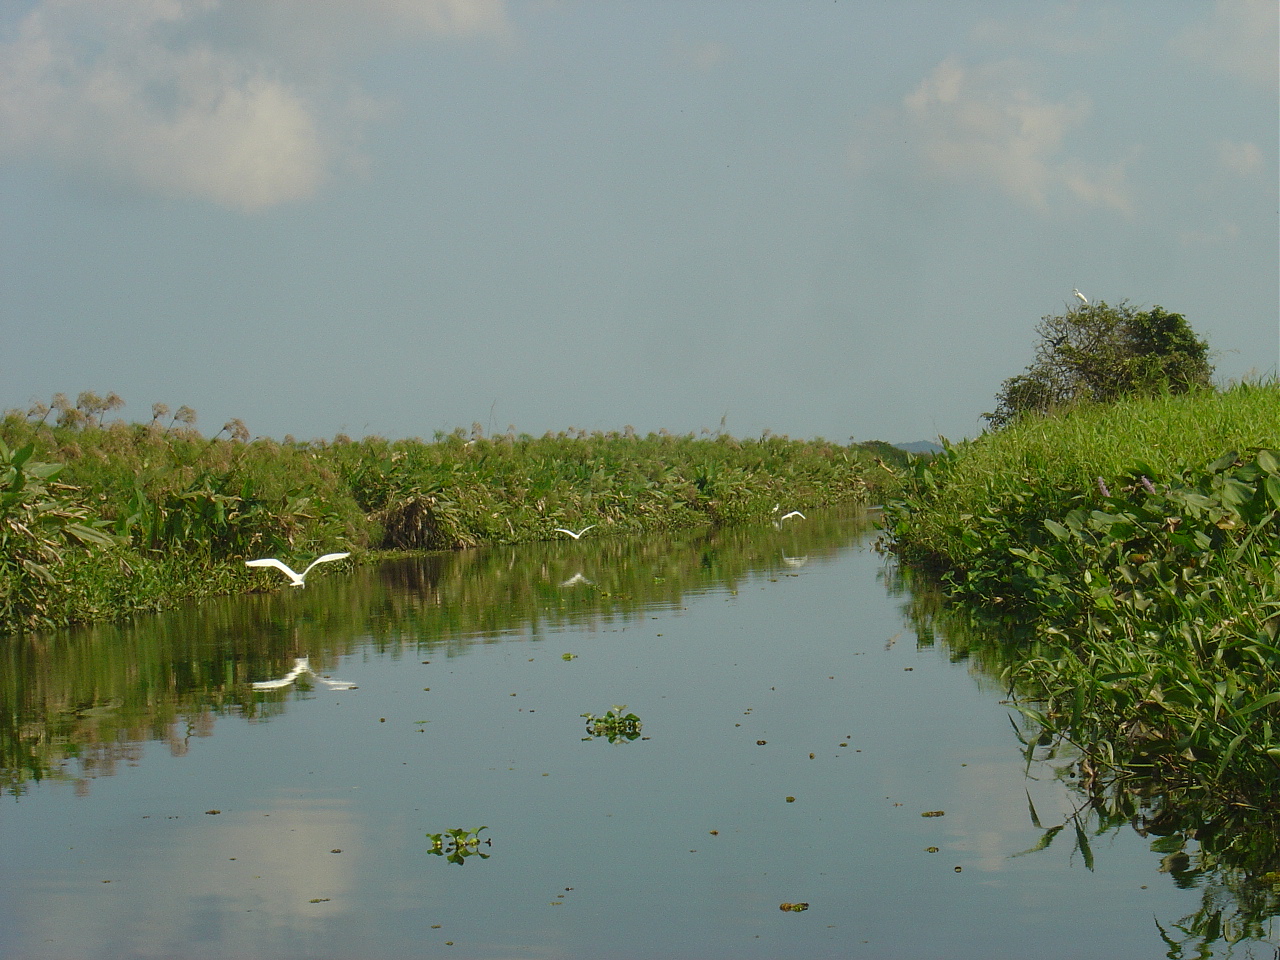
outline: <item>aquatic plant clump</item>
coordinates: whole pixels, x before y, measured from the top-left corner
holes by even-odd
[[[613,743],[633,741],[640,738],[643,724],[639,716],[634,713],[624,713],[627,705],[614,705],[601,716],[597,716],[589,712],[581,714],[584,719],[589,736],[581,739],[585,741],[602,737]]]

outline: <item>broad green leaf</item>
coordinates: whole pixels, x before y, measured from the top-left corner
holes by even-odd
[[[1055,537],[1060,540],[1068,540],[1072,537],[1069,529],[1061,524],[1051,519],[1044,519],[1044,527]]]
[[[1152,841],[1150,845],[1150,850],[1155,853],[1166,854],[1181,852],[1185,848],[1186,842],[1185,838],[1178,834],[1173,834],[1168,836],[1158,838]]]
[[[1280,508],[1280,478],[1272,476],[1268,476],[1264,482],[1267,495],[1273,506]]]

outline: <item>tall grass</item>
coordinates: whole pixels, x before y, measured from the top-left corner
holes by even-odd
[[[1041,519],[1063,513],[1079,504],[1103,500],[1098,477],[1108,489],[1136,473],[1154,479],[1176,475],[1185,467],[1209,463],[1227,451],[1280,446],[1280,383],[1244,383],[1225,391],[1128,399],[1112,404],[1085,405],[1061,417],[1026,416],[1007,428],[958,446],[931,463],[918,466],[902,501],[906,508],[893,513],[898,551],[911,562],[946,571],[981,563],[991,551],[990,541],[974,529],[994,524],[1012,530],[1024,525],[1039,528]]]
[[[565,432],[537,438],[511,433],[486,439],[478,428],[437,437],[435,441],[335,437],[332,441],[252,440],[241,422],[232,420],[215,438],[203,438],[193,427],[195,414],[186,407],[165,424],[162,409],[148,424],[103,423],[102,414],[72,416],[79,408],[54,403],[60,417],[51,425],[44,416],[10,412],[0,423],[0,440],[58,468],[67,493],[112,540],[103,550],[69,552],[39,585],[24,579],[33,601],[0,613],[0,631],[108,618],[263,582],[246,574],[242,560],[266,554],[299,561],[326,550],[429,550],[552,539],[556,528],[596,524],[592,536],[608,537],[768,518],[776,510],[805,509],[825,504],[869,501],[892,476],[875,464],[882,448],[765,436],[757,440],[659,434]],[[0,562],[0,597],[13,586]]]

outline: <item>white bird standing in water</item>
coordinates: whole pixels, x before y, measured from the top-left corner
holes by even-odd
[[[1084,304],[1089,306],[1090,302],[1078,289],[1073,288],[1074,297],[1075,296]]]
[[[312,568],[321,563],[338,560],[349,556],[349,552],[327,554],[320,556],[304,569],[300,574],[278,559],[274,558],[267,558],[245,561],[247,567],[274,567],[282,571],[290,580],[293,587],[305,587],[305,578]]]
[[[309,663],[309,658],[295,658],[294,668],[282,678],[252,683],[253,690],[270,690],[279,689],[290,685],[300,676],[307,673],[312,674],[316,681],[334,689],[355,689],[355,685],[343,681],[333,680],[316,675]]]
[[[581,536],[597,525],[593,524],[587,526],[576,532],[563,528],[555,528],[554,532],[561,532],[566,534],[576,540],[581,538]]]

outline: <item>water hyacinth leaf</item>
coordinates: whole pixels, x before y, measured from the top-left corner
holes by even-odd
[[[1209,473],[1219,473],[1235,465],[1237,458],[1237,451],[1232,450],[1227,453],[1215,461],[1206,468]]]
[[[1155,853],[1166,854],[1182,852],[1186,845],[1186,841],[1184,837],[1178,834],[1171,834],[1171,835],[1153,840],[1150,845],[1150,850]]]
[[[1267,496],[1273,506],[1280,509],[1280,479],[1273,476],[1269,476],[1265,479],[1264,483]]]
[[[1253,487],[1234,478],[1229,478],[1223,482],[1221,493],[1222,502],[1229,507],[1237,507],[1251,500],[1255,491]]]
[[[1044,524],[1045,528],[1056,538],[1063,541],[1071,539],[1071,531],[1063,525],[1051,519],[1045,519]]]

